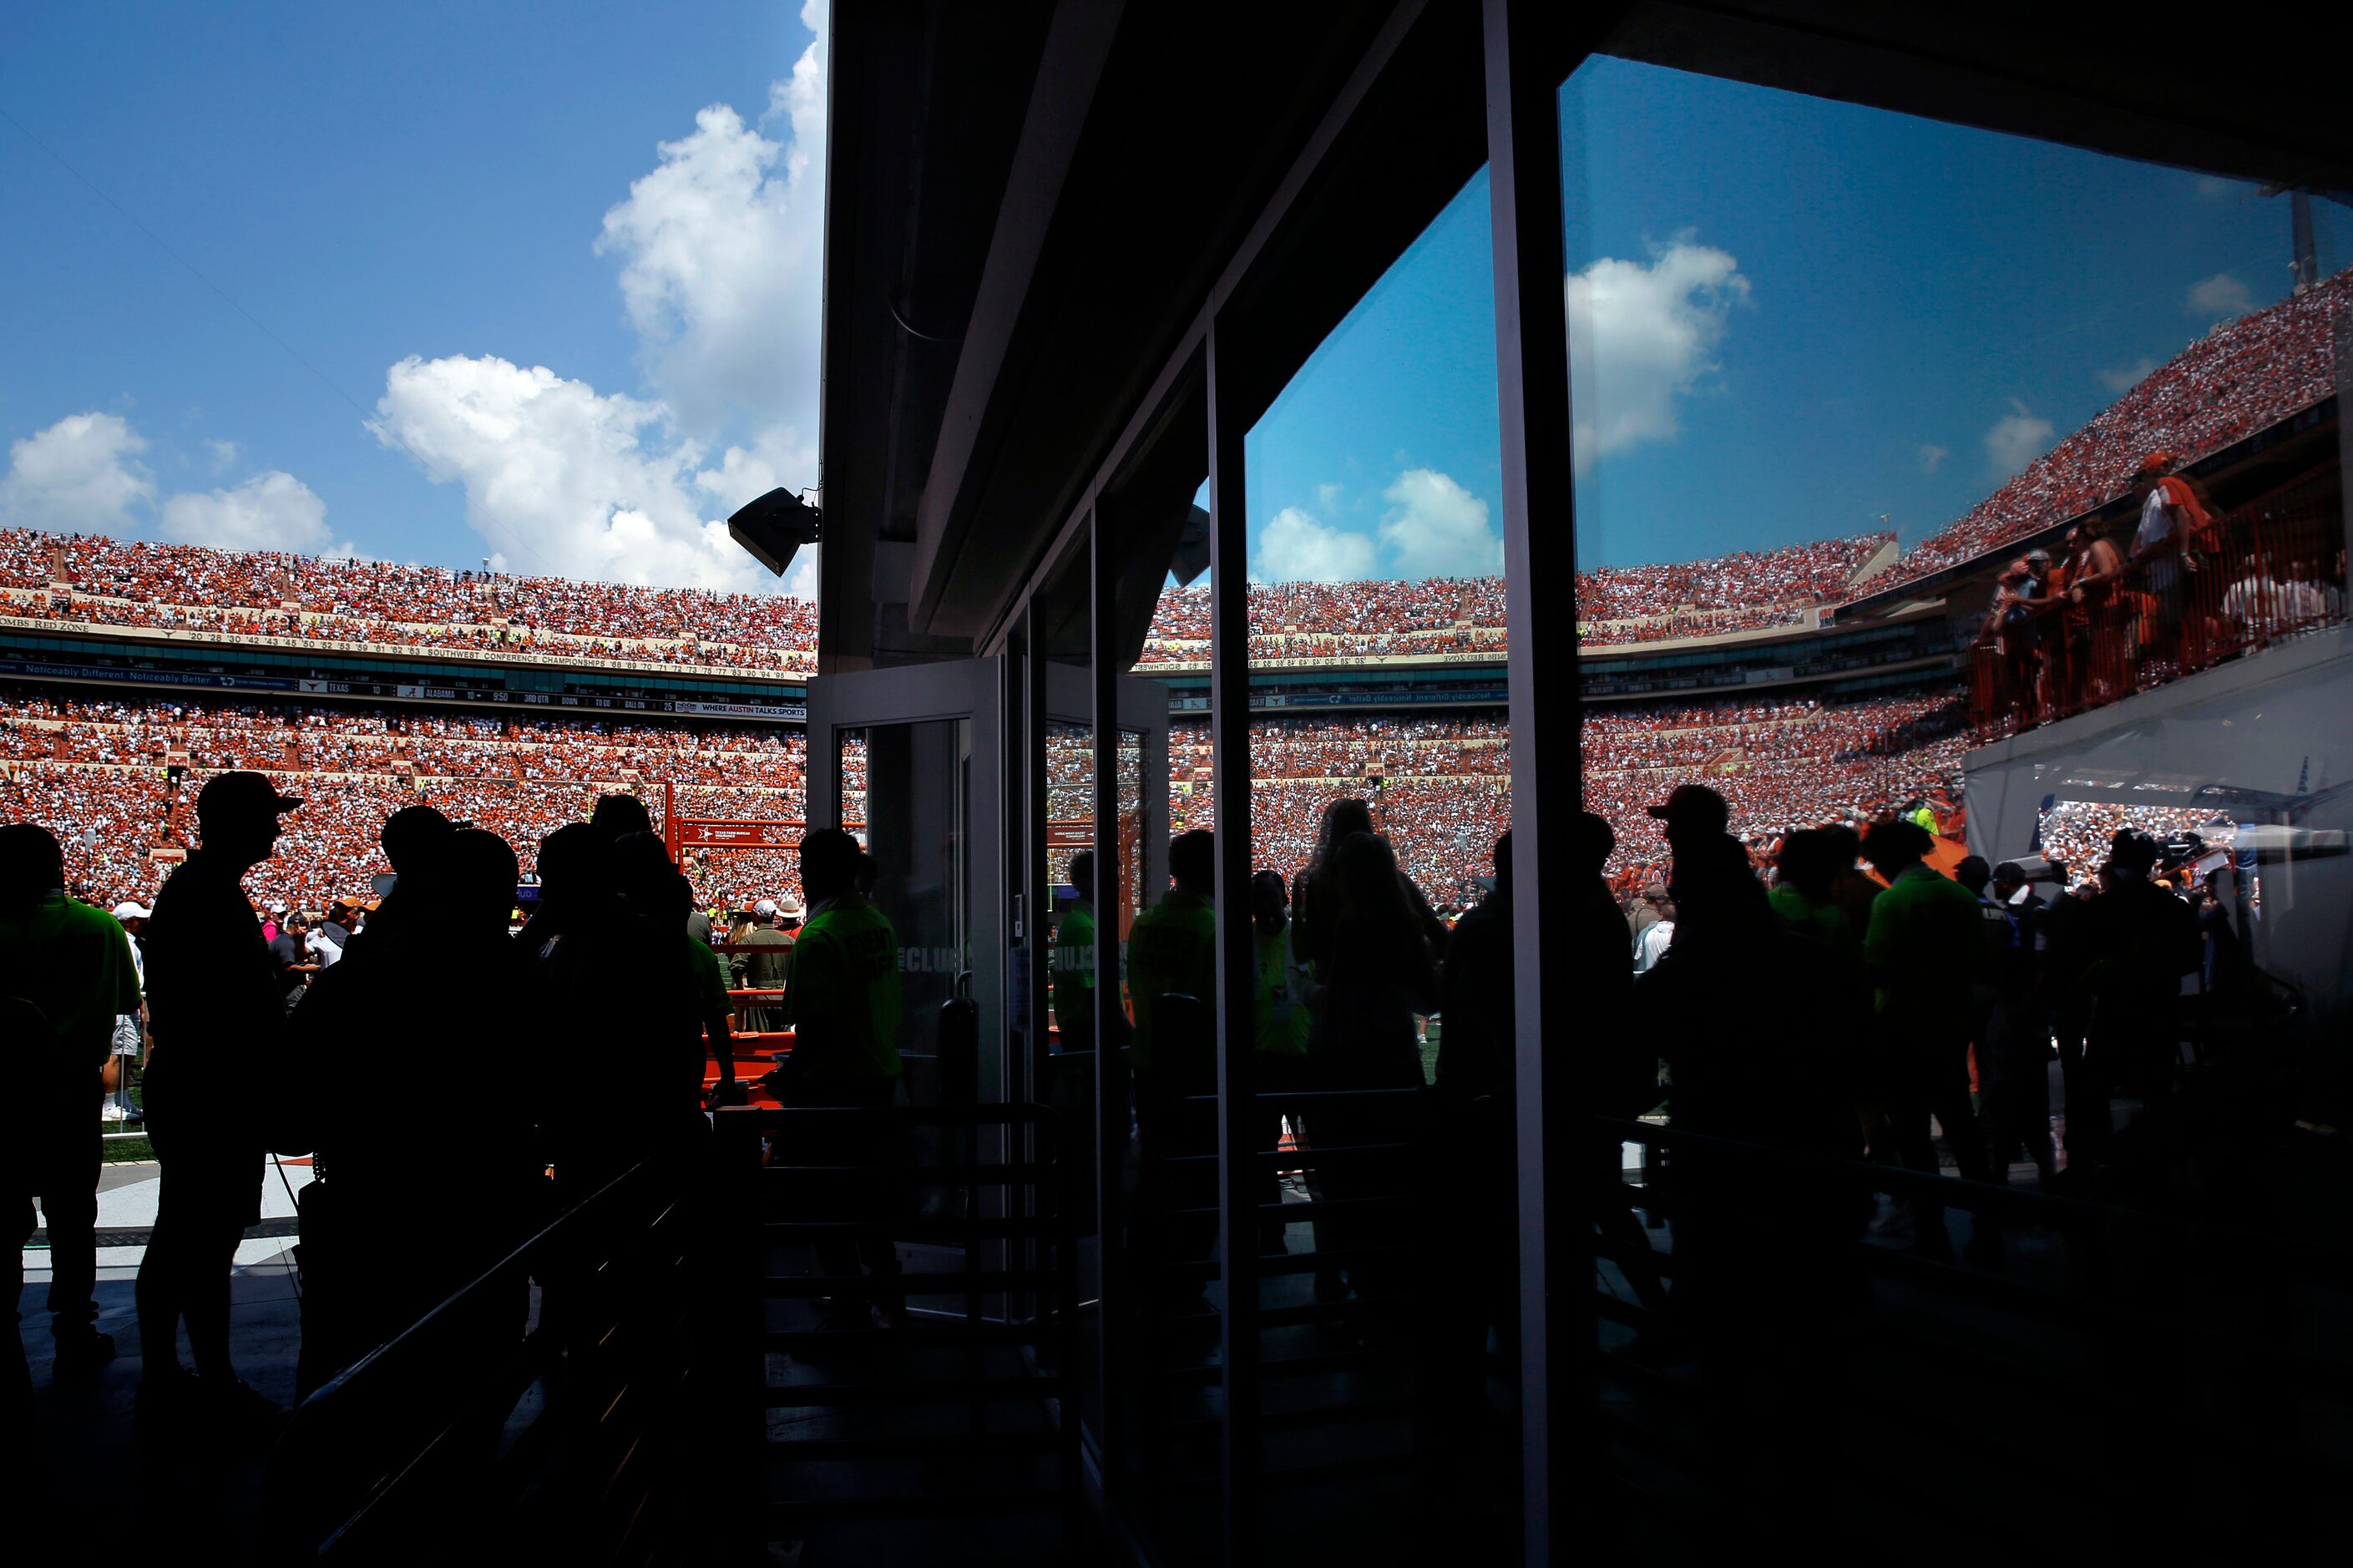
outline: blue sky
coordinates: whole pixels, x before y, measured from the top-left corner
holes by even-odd
[[[0,499],[11,520],[235,543],[272,542],[466,565],[495,552],[513,568],[749,586],[742,555],[707,527],[766,481],[814,482],[818,192],[821,187],[821,50],[789,5],[715,0],[692,11],[618,2],[530,10],[477,5],[16,7],[1,66],[0,211],[0,444],[23,443],[73,416],[98,416],[16,461]],[[820,159],[795,188],[794,151]]]
[[[1571,304],[1577,358],[1580,559],[1612,563],[1688,559],[1894,526],[1908,545],[1941,527],[2222,316],[2284,298],[2289,288],[2289,213],[2242,184],[1621,61],[1599,60],[1579,70],[1562,93]],[[1379,575],[1480,570],[1493,558],[1496,447],[1487,193],[1483,175],[1465,190],[1311,362],[1254,432],[1249,451],[1255,565],[1265,577],[1326,562]],[[2318,203],[2323,270],[2347,265],[2345,213]]]
[[[0,68],[0,519],[241,546],[291,548],[720,587],[764,585],[716,521],[770,485],[815,482],[824,53],[820,8],[716,0],[692,12],[617,3],[542,10],[476,5],[18,8]],[[1681,558],[1872,529],[1885,513],[1909,542],[1931,532],[2219,317],[2285,292],[2287,212],[2242,185],[1615,61],[1583,69],[1564,94],[1584,556],[1610,563]],[[1263,575],[1426,574],[1495,569],[1496,438],[1486,186],[1476,178],[1325,345],[1251,436],[1254,564]],[[2346,263],[2346,215],[2322,207],[2323,267]]]

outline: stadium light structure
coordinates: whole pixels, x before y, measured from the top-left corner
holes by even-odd
[[[799,547],[819,543],[821,532],[821,510],[793,492],[780,486],[752,500],[732,515],[727,525],[732,538],[779,578],[786,573]]]
[[[1171,564],[1171,574],[1179,587],[1187,586],[1203,574],[1210,563],[1210,516],[1203,507],[1192,505],[1179,533]]]

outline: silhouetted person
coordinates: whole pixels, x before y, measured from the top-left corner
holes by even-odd
[[[807,834],[799,847],[799,868],[808,915],[791,950],[784,1005],[796,1039],[780,1077],[780,1097],[789,1108],[881,1109],[892,1105],[904,1071],[899,1044],[902,999],[897,932],[856,886],[863,852],[853,837],[836,827]],[[811,1164],[846,1166],[871,1163],[877,1141],[890,1136],[872,1121],[851,1118],[817,1118],[793,1157]],[[820,1243],[816,1249],[818,1267],[826,1274],[852,1279],[863,1268],[877,1278],[895,1278],[901,1269],[890,1237],[870,1235],[856,1240]],[[881,1184],[852,1179],[811,1189],[827,1217],[878,1224],[892,1213],[893,1190]],[[851,1287],[839,1291],[825,1322],[835,1329],[870,1327],[877,1304]],[[879,1301],[885,1327],[901,1320],[903,1301],[893,1295]]]
[[[1205,1153],[1215,1148],[1215,1119],[1211,1106],[1185,1104],[1187,1097],[1212,1093],[1216,1089],[1213,1024],[1217,982],[1214,839],[1206,829],[1178,835],[1168,846],[1168,867],[1174,886],[1136,919],[1130,931],[1128,974],[1134,1026],[1131,1053],[1140,1145],[1138,1209],[1143,1227],[1162,1236],[1161,1254],[1169,1259],[1207,1258],[1215,1247],[1216,1218],[1172,1222],[1163,1218],[1163,1209],[1211,1207],[1216,1204],[1214,1174],[1204,1176],[1198,1166],[1182,1181],[1168,1162],[1179,1155]],[[1198,1294],[1197,1286],[1169,1286],[1170,1294],[1187,1302]],[[1172,994],[1192,998],[1195,1005],[1179,1008],[1165,1003]]]
[[[1849,824],[1837,824],[1820,829],[1826,845],[1823,852],[1831,866],[1831,896],[1844,914],[1854,940],[1860,944],[1868,931],[1872,910],[1883,887],[1859,868],[1862,842],[1860,832]]]
[[[1898,818],[1874,822],[1863,840],[1863,854],[1889,882],[1873,904],[1863,952],[1876,991],[1877,1066],[1895,1153],[1902,1165],[1933,1177],[1940,1172],[1929,1119],[1941,1127],[1959,1173],[1968,1180],[1988,1180],[1983,1136],[1969,1098],[1968,1058],[1972,1029],[1967,999],[1982,966],[1983,939],[1978,898],[1924,862],[1934,842],[1926,830]],[[1933,1257],[1950,1254],[1941,1203],[1924,1198],[1914,1202],[1917,1249]]]
[[[648,806],[638,795],[627,793],[600,795],[592,811],[589,826],[607,842],[615,842],[630,834],[641,833],[657,836]]]
[[[1700,1361],[1714,1460],[1723,1468],[1735,1520],[1763,1520],[1772,1532],[1820,1528],[1837,1470],[1822,1458],[1841,1450],[1837,1402],[1821,1392],[1839,1384],[1842,1346],[1862,1298],[1858,1240],[1870,1206],[1867,1189],[1854,1173],[1711,1147],[1677,1146],[1670,1162],[1676,1262],[1675,1314]],[[1824,1160],[1852,1160],[1861,1151],[1850,1089],[1871,1029],[1871,994],[1860,964],[1831,943],[1793,929],[1774,916],[1737,842],[1719,835],[1695,837],[1677,854],[1671,888],[1682,919],[1674,945],[1634,987],[1634,1005],[1657,1034],[1672,1073],[1671,1128]]]
[[[715,1075],[709,1100],[714,1104],[738,1104],[748,1099],[736,1079],[733,1035],[733,1010],[727,967],[707,940],[688,931],[684,946],[704,1041]],[[683,910],[692,914],[694,897],[691,882],[682,874],[672,871],[669,877],[670,897]],[[650,906],[660,903],[662,883],[658,879],[649,887],[644,900]]]
[[[537,959],[575,914],[586,914],[611,893],[602,883],[602,867],[609,843],[586,823],[572,822],[555,829],[542,838],[534,858],[541,897],[514,939],[525,962]]]
[[[1369,805],[1361,799],[1341,798],[1326,803],[1320,819],[1316,843],[1309,861],[1292,889],[1294,943],[1302,961],[1319,977],[1327,972],[1332,960],[1337,917],[1344,900],[1338,885],[1337,847],[1351,836],[1374,832]],[[1320,1034],[1321,1009],[1314,1018]]]
[[[1092,1051],[1095,1047],[1096,923],[1092,897],[1095,862],[1092,851],[1080,851],[1072,857],[1068,873],[1075,893],[1056,919],[1050,962],[1051,997],[1060,1051],[1069,1052]]]
[[[1663,823],[1663,833],[1671,851],[1679,854],[1726,834],[1730,811],[1721,794],[1702,784],[1687,784],[1675,786],[1662,803],[1646,808],[1646,815]]]
[[[1340,904],[1334,924],[1329,973],[1320,977],[1326,1019],[1324,1079],[1335,1088],[1357,1090],[1418,1090],[1426,1086],[1414,1018],[1439,1006],[1439,976],[1430,943],[1387,840],[1363,832],[1342,840],[1333,857]],[[1319,1134],[1327,1147],[1403,1142],[1416,1127],[1416,1109],[1408,1098],[1395,1094],[1336,1098],[1323,1114]],[[1323,1174],[1324,1192],[1334,1201],[1405,1194],[1408,1160],[1357,1157],[1331,1163]],[[1393,1221],[1349,1209],[1321,1231],[1341,1251],[1394,1244],[1400,1239]],[[1347,1268],[1347,1280],[1362,1299],[1388,1294],[1398,1286],[1405,1271],[1394,1261],[1368,1260]]]
[[[593,833],[559,843],[569,829],[549,836],[541,851],[542,914],[555,930],[525,954],[532,1007],[550,1037],[565,1042],[569,1055],[547,1106],[548,1130],[559,1194],[566,1205],[583,1200],[645,1158],[684,1152],[708,1127],[701,1113],[704,1056],[702,1013],[675,896],[675,874],[657,839],[605,841]],[[534,939],[540,924],[537,916],[521,936]]]
[[[1811,827],[1785,835],[1777,858],[1777,880],[1768,896],[1774,910],[1793,926],[1860,952],[1863,930],[1855,926],[1838,897],[1841,844],[1835,829]],[[1853,851],[1847,851],[1844,866],[1851,870]]]
[[[272,1113],[291,1096],[283,988],[240,880],[248,870],[271,858],[283,814],[301,805],[259,773],[231,772],[208,780],[197,797],[200,847],[164,885],[149,924],[147,970],[153,1050],[143,1089],[148,1129],[161,1167],[158,1208],[136,1289],[143,1360],[140,1418],[159,1437],[186,1418],[190,1438],[227,1423],[255,1436],[273,1430],[284,1413],[236,1377],[228,1342],[230,1272],[245,1228],[257,1222]],[[195,1365],[192,1381],[181,1369],[175,1338],[184,1318]]]
[[[2155,839],[2126,828],[2113,838],[2103,889],[2084,908],[2082,918],[2083,968],[2076,983],[2087,1007],[2084,1042],[2076,1077],[2068,1083],[2069,1176],[2088,1184],[2109,1151],[2113,1097],[2121,1091],[2150,1106],[2169,1097],[2180,1059],[2180,980],[2197,967],[2202,953],[2195,912],[2181,900],[2151,879],[2158,851]]]
[[[1989,1000],[1978,1053],[1981,1093],[1989,1140],[1989,1175],[2002,1181],[2013,1152],[2022,1146],[2038,1171],[2038,1186],[2049,1191],[2057,1172],[2050,1123],[2048,1060],[2052,1028],[2042,993],[2040,958],[2044,938],[2040,924],[2042,906],[2017,863],[2006,861],[1989,870],[1990,893],[1981,904],[1988,947],[1984,987]]]
[[[518,876],[514,853],[496,834],[468,828],[448,835],[428,851],[434,870],[413,886],[408,922],[384,939],[364,943],[318,978],[290,1026],[306,1057],[320,1062],[332,1116],[311,1131],[318,1179],[302,1192],[303,1339],[299,1382],[305,1393],[401,1331],[521,1244],[545,1205],[545,1188],[525,1142],[515,1137],[506,1097],[485,1087],[508,1073],[517,1043],[533,1037],[507,927]],[[483,1332],[518,1336],[528,1300],[521,1280],[505,1300],[477,1303]]]
[[[1255,957],[1253,1036],[1259,1095],[1282,1095],[1308,1088],[1305,1070],[1308,1033],[1308,986],[1294,953],[1287,889],[1280,874],[1264,868],[1253,874],[1250,886],[1252,934]],[[1253,1150],[1271,1150],[1279,1147],[1287,1101],[1262,1100],[1252,1141]],[[1262,1252],[1280,1253],[1286,1249],[1285,1226],[1278,1215],[1261,1214],[1259,1230]],[[1260,1203],[1278,1205],[1282,1202],[1281,1174],[1274,1162],[1260,1161],[1258,1186]]]
[[[415,900],[405,895],[456,831],[448,816],[433,806],[417,805],[391,813],[379,833],[379,843],[396,877],[392,890],[382,898],[366,921],[363,933],[374,939],[387,937],[399,927]]]
[[[1493,852],[1494,888],[1458,921],[1450,936],[1442,966],[1440,1012],[1444,1024],[1435,1078],[1440,1100],[1453,1111],[1485,1097],[1508,1105],[1516,1089],[1514,1027],[1511,835],[1507,832],[1497,838]],[[1623,921],[1611,901],[1619,959],[1626,957]],[[1581,905],[1577,910],[1581,956],[1588,910]]]
[[[8,1180],[5,1199],[19,1217],[12,1321],[22,1289],[22,1249],[33,1233],[36,1197],[47,1232],[51,1281],[47,1299],[59,1373],[76,1375],[112,1358],[113,1340],[96,1330],[94,1226],[101,1147],[97,1121],[118,1016],[138,1013],[139,984],[129,939],[113,916],[65,896],[63,852],[52,834],[36,824],[0,826],[0,1019],[7,1044],[0,1055],[0,1167]],[[0,1370],[0,1423],[12,1422],[23,1409],[25,1365],[21,1342],[13,1333],[9,1364]]]
[[[1609,823],[1595,813],[1582,812],[1569,826],[1575,871],[1581,882],[1574,889],[1566,975],[1573,985],[1577,1055],[1550,1065],[1572,1072],[1574,1100],[1597,1114],[1621,1119],[1640,1118],[1662,1100],[1654,1031],[1637,1018],[1632,1005],[1634,973],[1619,934],[1624,925],[1602,873],[1617,842]],[[1666,1293],[1650,1257],[1651,1247],[1624,1187],[1622,1141],[1610,1136],[1592,1142],[1586,1178],[1592,1184],[1595,1224],[1619,1247],[1620,1268],[1642,1305],[1658,1311],[1666,1306]],[[1509,833],[1497,844],[1498,892],[1508,892]],[[1661,923],[1672,930],[1675,906],[1668,901]],[[1503,1150],[1511,1148],[1509,1124],[1497,1130]],[[1507,1160],[1497,1175],[1508,1180],[1511,1168]]]

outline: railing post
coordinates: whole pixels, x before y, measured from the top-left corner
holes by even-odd
[[[749,1565],[765,1560],[766,1449],[764,1268],[761,1176],[763,1110],[745,1106],[722,1108],[715,1113],[714,1196],[707,1235],[706,1279],[717,1296],[707,1345],[706,1392],[715,1431],[723,1434],[732,1495],[741,1506],[725,1510],[741,1522],[735,1538],[722,1544],[728,1560]]]

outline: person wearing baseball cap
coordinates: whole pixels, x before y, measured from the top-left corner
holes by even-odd
[[[1662,802],[1646,808],[1647,815],[1665,824],[1664,835],[1671,849],[1679,855],[1687,854],[1701,842],[1725,834],[1728,825],[1728,807],[1722,795],[1702,784],[1685,784],[1676,786]]]
[[[775,900],[763,898],[754,902],[752,922],[736,945],[744,949],[728,955],[734,987],[776,994],[748,1000],[738,1009],[739,1028],[748,1031],[770,1031],[779,1027],[776,1021],[793,939],[778,928],[779,906]]]
[[[142,1004],[137,1011],[118,1015],[112,1043],[112,1080],[101,1118],[111,1123],[130,1121],[132,1110],[128,1092],[132,1064],[139,1058],[144,1045],[144,962],[142,931],[150,910],[134,900],[123,900],[113,907],[111,913],[129,937],[132,965],[142,991]]]
[[[261,1184],[286,1046],[284,992],[242,882],[248,871],[272,858],[282,815],[301,805],[259,773],[232,772],[211,778],[197,795],[200,846],[165,882],[146,929],[151,1060],[144,1086],[148,1127],[161,1167],[159,1206],[135,1291],[144,1365],[135,1415],[146,1436],[170,1447],[230,1438],[264,1443],[283,1425],[285,1411],[237,1378],[229,1349],[229,1280],[236,1247],[259,1215]],[[193,1377],[180,1366],[176,1331],[185,1318],[195,1366]]]

